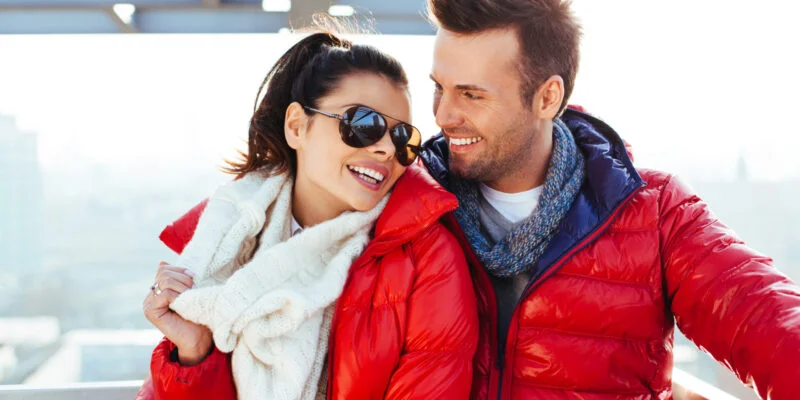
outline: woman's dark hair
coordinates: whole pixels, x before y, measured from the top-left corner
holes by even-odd
[[[223,171],[240,177],[252,171],[264,169],[273,174],[288,172],[294,174],[296,170],[296,154],[286,141],[284,133],[285,116],[288,106],[295,101],[305,106],[317,108],[319,99],[331,93],[343,78],[356,73],[372,73],[384,76],[400,87],[407,89],[408,83],[404,70],[397,60],[373,47],[364,45],[355,45],[331,32],[317,32],[306,37],[290,48],[277,62],[265,77],[258,92],[253,114],[250,121],[247,153],[240,152],[241,160],[229,161]],[[258,100],[266,86],[266,92],[262,100]]]

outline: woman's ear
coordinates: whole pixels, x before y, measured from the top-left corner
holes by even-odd
[[[299,102],[292,102],[286,110],[284,128],[285,137],[288,144],[292,149],[296,150],[301,147],[306,135],[306,130],[308,117]]]

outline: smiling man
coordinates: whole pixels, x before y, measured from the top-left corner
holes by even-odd
[[[443,133],[425,143],[421,158],[434,177],[458,197],[460,205],[450,222],[470,260],[478,296],[482,330],[471,397],[475,399],[671,399],[672,340],[675,323],[693,341],[731,369],[765,399],[800,399],[796,361],[800,356],[800,289],[772,266],[772,261],[746,246],[710,212],[706,204],[677,179],[666,173],[635,168],[619,135],[603,121],[566,107],[578,69],[580,30],[567,2],[556,0],[429,0],[429,12],[438,26],[431,77],[435,84],[434,114]]]

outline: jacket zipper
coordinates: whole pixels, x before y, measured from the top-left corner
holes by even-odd
[[[339,316],[341,303],[337,300],[334,306],[334,313],[331,319],[331,330],[329,335],[328,352],[326,356],[327,360],[327,369],[326,400],[332,400],[332,386],[334,378],[334,371],[333,354],[335,341],[337,321]],[[350,282],[351,276],[348,276],[345,283],[344,287],[347,287],[348,283]]]
[[[529,282],[522,294],[515,305],[506,339],[498,348],[499,351],[498,356],[499,380],[497,400],[502,400],[504,369],[505,350],[508,344],[508,339],[512,332],[511,327],[514,320],[518,318],[517,314],[519,305],[531,294],[533,290],[558,270],[564,262],[597,238],[606,230],[622,210],[632,199],[637,194],[646,186],[646,183],[642,183],[634,190],[617,206],[612,214],[598,227],[593,231],[582,241],[577,245],[572,247],[568,252],[551,264],[545,273],[534,282]],[[491,285],[492,291],[495,289]]]

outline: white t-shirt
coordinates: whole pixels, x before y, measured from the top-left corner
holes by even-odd
[[[491,188],[482,183],[478,183],[481,193],[488,203],[505,217],[509,221],[516,224],[531,215],[533,211],[537,208],[543,190],[543,186],[539,186],[530,190],[516,193],[507,193],[498,191]]]
[[[294,236],[299,233],[304,229],[295,218],[292,214],[291,223],[291,236]]]

